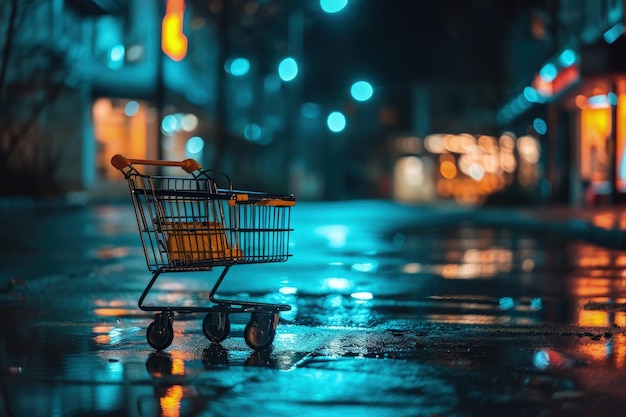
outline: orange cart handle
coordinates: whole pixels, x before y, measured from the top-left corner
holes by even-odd
[[[111,162],[112,165],[119,170],[123,170],[132,164],[141,165],[166,166],[179,166],[188,173],[192,173],[195,171],[201,171],[201,165],[193,159],[186,159],[182,161],[149,160],[128,158],[121,154],[117,154],[112,157]]]

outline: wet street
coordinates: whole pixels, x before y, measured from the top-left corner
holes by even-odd
[[[292,309],[281,314],[272,348],[256,353],[242,339],[249,313],[231,313],[231,335],[219,344],[211,343],[202,332],[203,314],[181,314],[173,317],[174,340],[164,352],[157,352],[146,342],[146,330],[154,316],[139,309],[136,302],[150,279],[131,203],[121,202],[63,209],[10,211],[0,216],[0,295],[2,314],[0,341],[0,415],[9,417],[68,416],[333,416],[337,415],[362,416],[585,416],[620,415],[626,406],[626,253],[512,221],[514,214],[503,209],[486,211],[454,206],[404,206],[380,200],[330,203],[299,202],[292,210],[291,256],[287,262],[232,266],[218,292],[223,298],[289,304]],[[221,269],[211,271],[162,274],[147,301],[163,305],[210,306],[209,293]]]

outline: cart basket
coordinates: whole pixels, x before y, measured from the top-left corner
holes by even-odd
[[[195,160],[189,159],[179,162],[130,159],[118,154],[112,158],[112,164],[123,173],[128,183],[148,268],[152,272],[208,270],[215,266],[286,261],[289,257],[290,217],[291,207],[295,205],[295,195],[277,195],[254,191],[234,190],[230,179],[226,174],[210,170],[203,170]],[[137,170],[136,165],[180,166],[188,176],[147,175]],[[215,179],[218,175],[226,187],[220,188]]]

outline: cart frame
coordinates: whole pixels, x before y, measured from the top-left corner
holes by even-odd
[[[204,335],[212,342],[220,343],[228,337],[230,330],[229,313],[250,313],[250,319],[244,330],[244,338],[247,345],[256,351],[268,348],[273,342],[279,319],[279,312],[291,310],[290,305],[216,298],[216,294],[231,267],[237,265],[286,261],[291,256],[289,249],[291,208],[296,204],[294,194],[280,195],[251,191],[235,190],[229,177],[221,172],[202,169],[199,163],[192,159],[173,161],[134,159],[116,153],[110,163],[122,173],[127,180],[148,269],[153,275],[138,300],[138,307],[144,311],[154,312],[154,321],[148,326],[146,334],[148,343],[156,350],[166,349],[173,341],[173,319],[175,314],[206,313],[202,326]],[[146,305],[145,301],[161,274],[172,272],[212,271],[217,266],[224,268],[215,282],[209,294],[210,306],[184,306]],[[172,175],[148,175],[139,171],[136,165],[148,165],[162,167],[181,167],[188,175],[183,177]],[[227,188],[220,188],[213,176],[220,175]]]

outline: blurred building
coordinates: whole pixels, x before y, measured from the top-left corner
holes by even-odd
[[[524,2],[472,2],[461,9],[472,13],[472,19],[442,3],[406,2],[393,8],[383,2],[351,2],[350,11],[334,19],[316,1],[256,0],[10,0],[0,4],[0,30],[7,35],[0,73],[3,112],[0,116],[0,173],[21,179],[0,187],[0,193],[28,192],[33,194],[108,189],[123,185],[121,175],[108,163],[117,152],[134,158],[173,159],[196,158],[205,167],[226,172],[239,186],[276,192],[293,192],[303,199],[390,198],[410,202],[450,199],[476,204],[516,184],[537,190],[546,190],[544,178],[549,178],[554,199],[581,199],[582,184],[591,183],[599,194],[611,181],[606,154],[614,142],[620,153],[624,147],[619,141],[600,141],[618,119],[607,115],[619,114],[619,81],[609,75],[617,60],[621,32],[609,43],[603,37],[624,20],[622,1],[545,1],[546,7],[530,7]],[[350,97],[349,82],[366,73],[366,64],[378,72],[368,99]],[[495,115],[502,84],[514,85],[509,101]],[[576,174],[571,172],[577,154],[584,158]],[[544,68],[555,70],[550,82],[541,77]],[[502,45],[506,69],[500,67]],[[373,15],[380,27],[370,28]],[[399,27],[399,36],[386,34]]]
[[[3,187],[2,193],[46,194],[45,190],[25,189],[39,179],[52,193],[104,189],[121,182],[122,178],[109,163],[111,156],[119,152],[135,158],[182,160],[191,156],[207,167],[225,171],[246,185],[283,190],[287,182],[285,170],[284,110],[280,80],[268,76],[269,69],[286,50],[285,14],[279,1],[268,2],[169,0],[160,1],[138,0],[34,0],[2,2],[0,31],[8,33],[0,73],[3,108],[0,160],[3,171],[19,179],[12,188]],[[257,35],[264,32],[263,42]]]
[[[545,6],[523,20],[519,18],[515,27],[528,29],[533,37],[510,36],[508,64],[513,77],[510,81],[513,86],[508,100],[499,110],[498,119],[503,128],[521,134],[529,134],[539,139],[542,145],[543,161],[546,167],[544,189],[551,202],[576,205],[623,202],[626,191],[626,118],[626,41],[624,37],[624,0],[562,0],[546,2]]]

